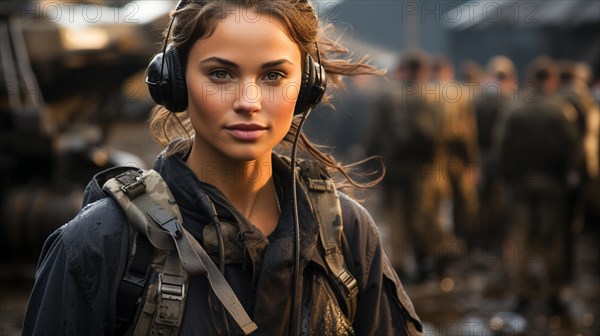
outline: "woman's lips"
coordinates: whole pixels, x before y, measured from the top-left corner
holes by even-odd
[[[267,128],[263,126],[255,124],[238,124],[226,127],[227,132],[231,134],[235,138],[239,140],[246,141],[252,141],[257,139],[261,137],[267,130]]]

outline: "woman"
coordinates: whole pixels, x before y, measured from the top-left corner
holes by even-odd
[[[345,316],[326,272],[320,272],[324,258],[318,253],[307,253],[318,238],[318,230],[306,194],[300,191],[296,202],[300,215],[300,250],[304,252],[299,263],[293,261],[294,227],[290,165],[273,151],[285,152],[300,125],[299,115],[308,111],[314,97],[304,98],[307,67],[313,59],[320,60],[330,84],[339,84],[340,75],[377,74],[378,70],[361,62],[326,58],[344,51],[340,46],[323,37],[312,5],[306,1],[288,0],[256,1],[180,1],[166,36],[172,43],[165,49],[170,59],[156,58],[150,66],[148,80],[153,97],[168,108],[158,106],[150,120],[152,136],[169,147],[159,157],[154,167],[166,182],[181,210],[184,226],[200,244],[208,245],[206,228],[211,216],[198,208],[199,190],[213,201],[220,221],[235,229],[239,258],[229,256],[223,271],[226,279],[245,310],[258,327],[254,334],[271,335],[296,334],[351,334],[386,335],[419,334],[420,323],[383,250],[376,227],[367,211],[346,195],[340,194],[346,255],[352,258],[346,261],[358,283],[358,308],[354,316]],[[115,330],[115,310],[119,310],[115,292],[122,277],[117,265],[125,257],[120,246],[129,239],[127,221],[118,205],[111,198],[103,197],[97,185],[91,182],[86,199],[89,203],[75,219],[55,232],[47,241],[38,269],[24,324],[24,334],[113,334]],[[187,290],[187,300],[179,333],[185,335],[241,334],[239,327],[223,313],[222,306],[215,300],[205,276],[191,276]],[[343,167],[319,151],[302,135],[300,148],[330,170],[341,172],[354,185]],[[177,83],[166,92],[162,86],[166,71],[180,71],[180,75],[169,74]],[[314,63],[316,78],[323,76]],[[300,284],[292,288],[299,273]]]

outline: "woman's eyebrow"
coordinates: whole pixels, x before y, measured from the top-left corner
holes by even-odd
[[[234,62],[229,60],[214,56],[202,60],[201,63],[206,63],[215,62],[231,67],[238,68],[239,66]],[[279,60],[270,61],[265,63],[261,65],[261,68],[267,68],[283,64],[287,64],[294,65],[292,64],[294,63],[287,59],[277,59]]]
[[[200,63],[206,63],[215,62],[223,64],[228,66],[237,68],[238,66],[236,63],[229,60],[224,59],[219,57],[214,56],[205,59]]]
[[[262,68],[267,68],[280,65],[283,64],[287,64],[294,65],[292,64],[294,63],[287,59],[278,59],[280,60],[276,60],[264,63],[261,67]]]

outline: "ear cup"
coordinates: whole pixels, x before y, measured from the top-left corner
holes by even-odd
[[[326,84],[325,72],[323,68],[320,64],[315,62],[313,58],[309,55],[307,55],[304,61],[303,67],[302,78],[299,93],[296,104],[294,114],[301,114],[305,112],[310,108],[314,107],[322,98],[325,92]]]
[[[175,48],[170,44],[167,47],[164,53],[157,54],[148,65],[146,82],[148,85],[149,91],[154,101],[158,104],[162,105],[172,112],[179,112],[184,111],[187,107],[187,89],[185,79],[185,72],[177,52]]]

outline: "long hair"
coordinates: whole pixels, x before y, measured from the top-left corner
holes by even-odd
[[[368,64],[365,57],[355,61],[342,57],[350,52],[336,41],[326,36],[326,31],[332,30],[332,26],[320,27],[313,5],[305,0],[200,0],[191,2],[171,14],[174,19],[170,37],[166,29],[164,38],[174,45],[184,67],[187,63],[188,54],[193,45],[198,39],[207,38],[214,32],[218,23],[229,15],[242,15],[250,10],[254,13],[252,17],[256,20],[256,15],[266,15],[282,23],[290,39],[298,45],[302,55],[310,54],[315,60],[319,59],[326,72],[328,87],[335,89],[342,87],[342,76],[347,76],[367,74],[374,75],[381,75],[385,73]],[[156,106],[152,112],[149,122],[151,136],[158,143],[167,146],[175,139],[187,139],[170,146],[167,155],[190,151],[194,132],[187,111],[174,113],[161,106]],[[322,150],[301,132],[298,151],[300,155],[308,155],[324,164],[332,175],[342,174],[349,183],[339,182],[339,187],[370,187],[382,180],[383,174],[371,182],[363,183],[358,182],[350,176],[350,171],[364,161],[346,165],[340,164],[329,154]],[[278,147],[283,148],[291,147],[293,136],[298,131],[299,118],[294,118],[289,131]],[[323,100],[326,104],[331,97],[327,92]]]

